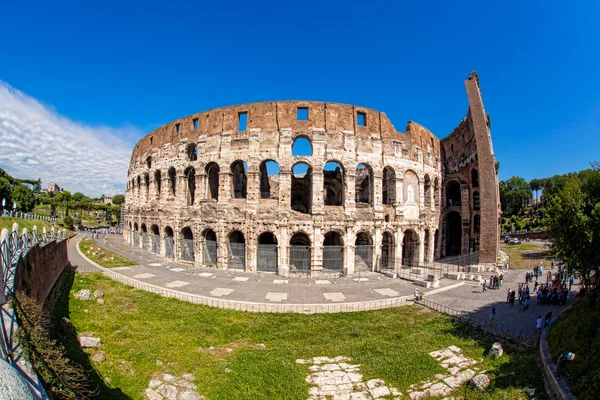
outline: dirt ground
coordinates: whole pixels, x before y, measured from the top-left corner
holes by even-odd
[[[552,259],[558,260],[551,254],[551,242],[547,241],[532,241],[518,245],[508,245],[501,242],[500,249],[508,254],[510,267],[517,269],[530,269],[535,265],[539,265],[541,260],[544,266],[550,266]]]

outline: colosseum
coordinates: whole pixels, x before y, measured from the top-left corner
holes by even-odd
[[[220,108],[187,116],[162,126],[141,139],[134,148],[128,173],[124,235],[130,243],[179,262],[202,266],[272,272],[286,276],[300,273],[317,276],[324,274],[353,274],[359,271],[385,271],[417,266],[466,254],[477,254],[479,263],[495,263],[498,249],[500,211],[497,168],[491,141],[489,116],[484,111],[477,73],[472,73],[465,82],[469,108],[466,116],[451,133],[441,141],[423,126],[409,120],[404,133],[397,131],[385,113],[359,106],[313,101],[284,101],[256,103]]]

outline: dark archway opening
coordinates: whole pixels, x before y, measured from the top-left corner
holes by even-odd
[[[210,199],[218,200],[219,190],[219,180],[220,168],[218,164],[211,162],[205,167],[205,171],[207,175],[208,179],[208,188],[207,192]]]
[[[390,204],[388,205],[394,204],[396,200],[395,191],[395,173],[393,169],[389,166],[384,168],[383,177],[382,200],[383,204]]]
[[[478,170],[476,169],[472,169],[471,171],[471,175],[472,187],[476,188],[479,187],[479,183]]]
[[[205,229],[202,234],[203,241],[202,262],[205,265],[209,265],[214,266],[217,262],[217,237],[215,232],[211,229]]]
[[[167,226],[164,230],[165,238],[165,256],[169,258],[173,258],[174,252],[174,233],[171,227]]]
[[[446,256],[461,255],[462,239],[462,220],[461,216],[458,212],[454,211],[446,214],[446,222],[445,226],[446,230]]]
[[[372,238],[368,233],[364,232],[359,232],[356,238],[355,243],[355,271],[368,271],[372,270],[373,249],[373,245]]]
[[[188,227],[184,227],[181,232],[181,259],[184,261],[192,262],[195,260],[193,235],[192,230]]]
[[[232,181],[233,190],[234,198],[247,198],[247,178],[246,174],[247,170],[247,165],[245,162],[238,160],[231,165]]]
[[[373,204],[374,199],[373,182],[373,173],[372,169],[369,165],[361,163],[357,165],[356,171],[355,182],[355,200],[357,204]]]
[[[325,234],[323,245],[323,269],[334,271],[342,272],[343,264],[343,249],[344,251],[343,241],[341,235],[337,232],[332,231]]]
[[[446,191],[446,204],[448,207],[461,206],[461,192],[460,185],[457,181],[452,181],[448,183]]]
[[[292,167],[291,188],[290,204],[292,210],[303,213],[311,213],[312,197],[312,170],[308,164],[304,163],[297,163]]]
[[[172,167],[168,169],[169,182],[172,196],[176,196],[176,178],[177,180],[176,172],[175,168]]]
[[[161,180],[162,178],[160,170],[156,170],[158,171],[155,171],[154,176],[155,183],[156,197],[158,199],[160,199],[161,193]]]
[[[257,270],[265,272],[277,272],[278,262],[278,244],[276,236],[271,232],[264,232],[258,237],[257,256]]]
[[[324,205],[337,206],[343,206],[344,202],[344,174],[343,167],[337,162],[330,161],[326,163],[323,169],[324,181],[323,179]]]
[[[157,254],[161,253],[160,252],[160,242],[159,227],[156,225],[152,225],[151,228],[152,235],[151,238],[151,252]]]
[[[410,229],[404,232],[402,247],[402,265],[409,266],[413,266],[418,265],[419,261],[419,238],[416,232]]]
[[[261,163],[259,167],[260,177],[260,190],[262,199],[278,199],[279,189],[279,166],[277,162],[270,160],[266,160]]]
[[[184,175],[186,176],[187,188],[187,195],[186,197],[188,206],[193,206],[195,199],[196,184],[195,173],[195,168],[190,167],[185,170]]]
[[[239,231],[234,231],[229,234],[228,240],[229,250],[228,264],[228,268],[235,269],[245,269],[245,238],[243,233]]]
[[[382,237],[381,258],[381,270],[385,272],[387,270],[394,269],[395,265],[395,255],[394,242],[393,235],[388,232],[384,232]]]
[[[299,272],[309,272],[311,269],[311,242],[309,238],[305,233],[297,232],[290,238],[290,250],[289,261],[290,271]]]

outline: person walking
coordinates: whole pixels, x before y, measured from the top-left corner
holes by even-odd
[[[511,291],[511,295],[510,304],[512,308],[514,305],[516,294],[514,290]]]
[[[486,292],[486,289],[487,281],[484,277],[482,284],[482,288],[483,288],[482,292]]]
[[[491,311],[490,317],[488,322],[488,326],[493,326],[493,323],[494,325],[496,314],[496,310],[494,306]]]
[[[543,319],[541,315],[539,315],[536,321],[536,329],[540,332],[543,326]]]
[[[510,304],[511,296],[512,292],[510,288],[509,288],[507,292],[507,296],[506,300],[507,306]]]

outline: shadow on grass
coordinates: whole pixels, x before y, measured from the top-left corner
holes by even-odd
[[[75,363],[81,366],[87,372],[90,387],[96,388],[97,394],[93,397],[99,399],[124,400],[132,399],[119,389],[109,387],[100,373],[96,369],[92,363],[88,354],[84,352],[79,343],[76,332],[70,322],[65,322],[62,317],[69,318],[69,293],[74,281],[75,273],[73,268],[63,282],[62,289],[57,299],[54,311],[52,314],[53,338],[63,345],[65,349],[66,356]]]

